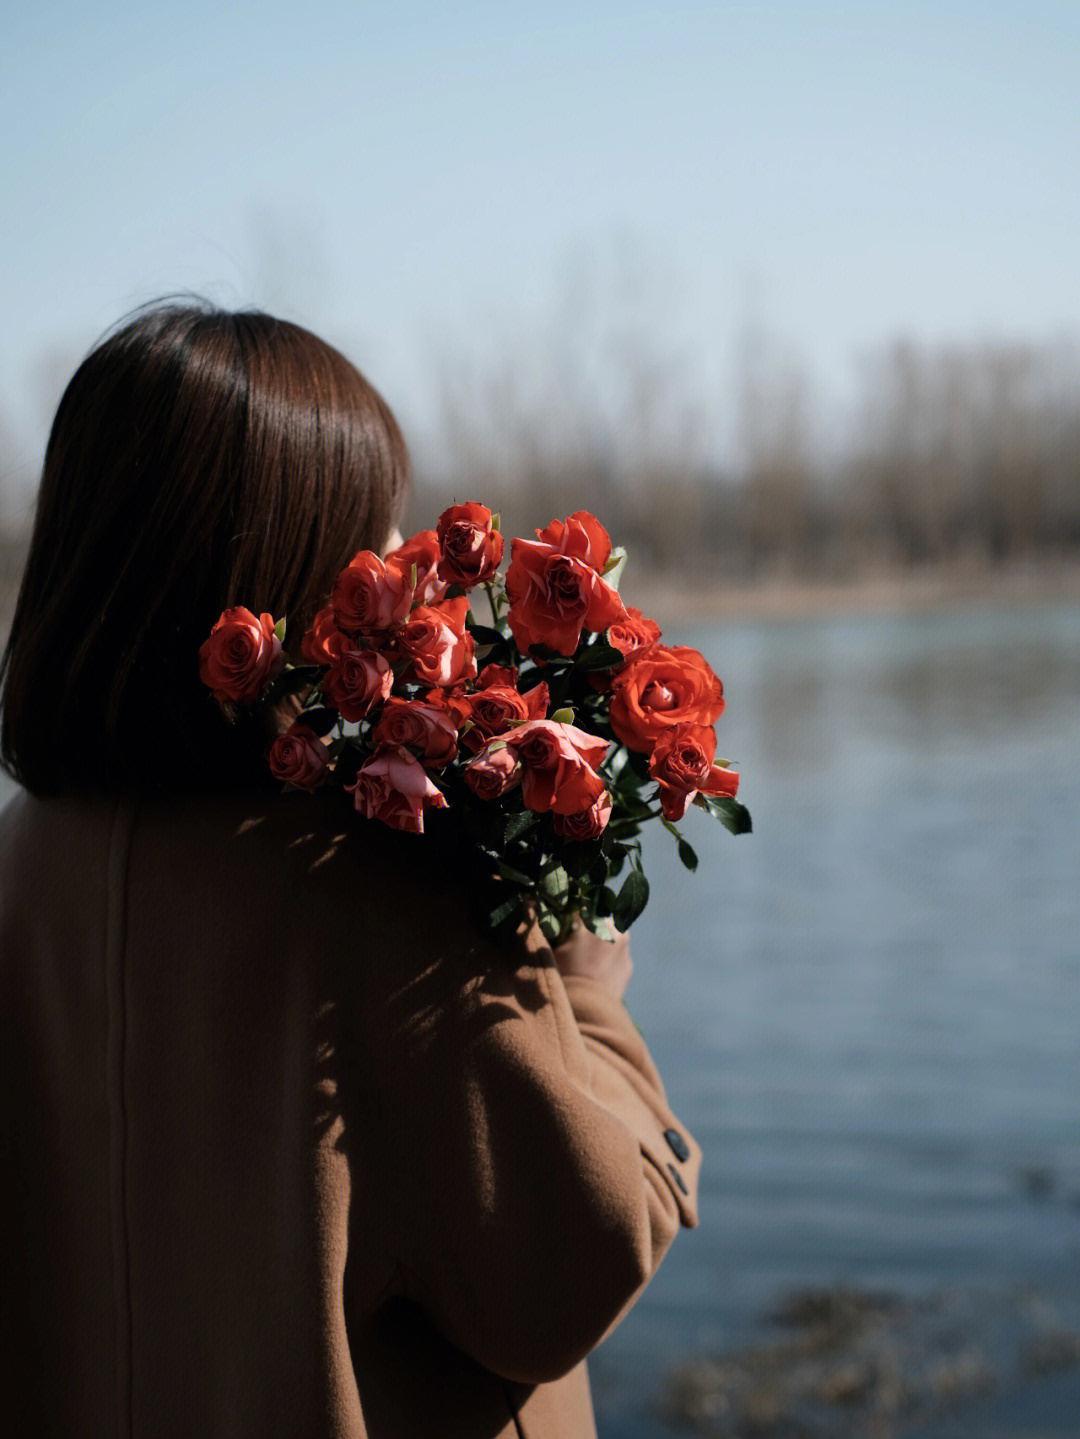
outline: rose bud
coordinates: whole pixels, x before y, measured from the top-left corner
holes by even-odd
[[[331,603],[336,626],[347,635],[353,636],[386,630],[403,622],[408,615],[412,601],[412,592],[408,574],[403,574],[395,564],[386,564],[373,551],[362,551],[339,573],[331,595]]]
[[[385,556],[385,562],[398,570],[406,579],[410,579],[412,566],[416,565],[416,582],[411,603],[418,605],[432,605],[443,599],[449,586],[440,577],[437,571],[442,554],[436,530],[428,529],[415,534]]]
[[[208,638],[199,648],[199,677],[220,703],[248,704],[254,701],[266,685],[280,673],[286,662],[281,643],[276,635],[274,618],[268,613],[262,613],[258,618],[243,606],[225,609],[214,625]]]
[[[375,745],[399,746],[420,751],[418,758],[427,768],[442,768],[457,756],[456,726],[448,711],[420,701],[391,696],[387,701],[370,738]]]
[[[463,741],[470,749],[477,750],[489,739],[506,732],[514,722],[546,717],[549,699],[547,682],[541,682],[523,695],[510,685],[490,684],[465,697],[468,706],[467,715],[473,724],[462,736]]]
[[[511,603],[506,617],[517,647],[525,655],[535,646],[542,646],[569,657],[576,652],[583,629],[595,632],[604,630],[627,615],[618,593],[605,583],[593,567],[544,543],[533,543],[515,538],[512,542],[512,559],[506,575],[506,593]]]
[[[468,598],[463,596],[452,600],[446,600],[437,606],[419,606],[410,615],[408,621],[396,634],[396,644],[401,656],[409,662],[401,678],[405,681],[430,685],[448,686],[476,675],[473,638],[465,629],[465,617],[468,611]]]
[[[563,837],[579,840],[587,840],[597,838],[604,830],[610,818],[612,810],[612,796],[606,789],[588,809],[569,815],[554,813],[552,817],[552,824],[555,833]]]
[[[328,605],[317,613],[310,628],[304,635],[301,641],[301,655],[309,664],[330,665],[342,648],[349,643],[348,639],[335,625],[333,607]]]
[[[527,808],[540,812],[551,810],[564,814],[575,814],[591,807],[604,791],[604,781],[597,772],[610,747],[609,742],[573,726],[546,719],[528,721],[510,730],[502,739],[520,758],[525,768],[522,780],[523,799]]]
[[[444,687],[437,686],[425,691],[423,698],[426,703],[446,712],[452,718],[455,728],[459,729],[468,717],[471,697],[467,695],[464,681],[460,681],[450,686]]]
[[[608,644],[622,653],[626,661],[635,658],[654,646],[661,637],[661,631],[656,621],[646,616],[636,607],[626,606],[627,618],[615,622],[604,634]],[[613,675],[621,666],[612,671],[603,672],[591,671],[588,676],[591,687],[598,692],[603,693],[610,689]]]
[[[372,649],[360,649],[350,642],[335,657],[322,682],[322,696],[327,704],[337,709],[346,721],[358,721],[366,717],[373,708],[388,698],[393,687],[393,674],[390,664],[382,654]]]
[[[738,790],[739,774],[713,763],[716,745],[715,731],[710,727],[693,724],[681,724],[665,732],[657,742],[650,757],[649,770],[651,777],[658,782],[662,809],[666,818],[673,821],[682,819],[696,793],[734,796]]]
[[[617,670],[612,679],[610,722],[616,737],[630,749],[642,753],[650,753],[661,736],[678,725],[689,724],[711,726],[724,710],[725,704],[721,682],[698,650],[688,647],[668,647],[655,645]]]
[[[329,756],[327,748],[309,726],[297,721],[284,733],[276,737],[269,749],[268,759],[271,772],[275,778],[312,792],[321,784],[327,772]]]
[[[481,800],[496,799],[516,786],[521,780],[524,768],[517,756],[510,748],[499,740],[490,743],[465,765],[462,771],[463,779]]]
[[[439,518],[437,532],[442,554],[439,569],[440,578],[450,583],[470,587],[490,581],[494,577],[503,556],[504,540],[502,534],[492,528],[492,511],[475,501],[449,507]]]
[[[429,808],[447,808],[447,802],[443,794],[431,780],[421,764],[406,750],[400,747],[383,747],[358,770],[354,784],[343,787],[353,795],[356,810],[368,818],[378,819],[392,828],[415,833],[424,833],[424,811]]]
[[[536,529],[537,540],[549,545],[555,550],[585,563],[598,573],[602,572],[611,555],[611,542],[607,531],[594,515],[586,511],[578,511],[563,520],[555,520],[542,530]]]

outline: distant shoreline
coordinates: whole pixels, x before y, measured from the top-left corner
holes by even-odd
[[[664,577],[631,575],[621,589],[627,601],[664,623],[690,617],[714,620],[784,622],[868,613],[910,612],[962,605],[966,606],[1043,604],[1061,600],[1080,600],[1080,559],[1005,564],[1001,566],[943,564],[908,570],[874,568],[845,581],[811,579],[780,574],[742,583],[703,582],[692,574],[686,580]]]
[[[1031,561],[995,566],[972,563],[944,563],[907,570],[884,567],[870,569],[847,580],[817,580],[781,573],[729,584],[691,572],[686,578],[653,574],[635,575],[631,558],[629,578],[622,588],[626,600],[662,623],[676,623],[688,616],[708,620],[783,622],[867,613],[910,612],[956,606],[1045,604],[1060,600],[1080,600],[1080,558]],[[5,640],[17,592],[13,586],[0,592],[0,644]]]

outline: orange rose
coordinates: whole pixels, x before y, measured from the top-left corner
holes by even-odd
[[[523,800],[527,808],[541,812],[550,810],[563,814],[576,814],[591,807],[604,791],[604,781],[597,772],[609,748],[609,742],[571,725],[545,719],[529,720],[489,743],[497,745],[505,744],[516,752],[524,767],[522,779]]]
[[[421,764],[405,748],[388,746],[382,748],[360,768],[353,785],[343,787],[353,795],[356,810],[367,817],[378,819],[395,829],[417,833],[424,833],[424,812],[429,808],[445,808],[447,804],[445,797],[429,777]]]
[[[661,637],[661,631],[656,621],[646,616],[636,607],[626,606],[626,619],[617,621],[607,629],[605,636],[607,642],[622,653],[627,661],[641,654],[655,645]],[[589,672],[588,679],[593,689],[602,693],[610,689],[613,675],[618,670],[605,672]]]
[[[619,669],[613,677],[610,722],[616,737],[631,750],[648,754],[665,731],[682,724],[712,725],[725,708],[721,682],[698,651],[686,646],[669,647],[654,645]]]
[[[331,664],[344,645],[348,644],[348,639],[335,625],[333,607],[328,605],[317,613],[310,628],[301,639],[301,654],[310,664],[327,665]]]
[[[469,587],[492,580],[503,557],[504,541],[502,534],[492,528],[492,511],[475,501],[449,507],[438,519],[437,534],[442,553],[439,569],[440,578],[448,582]]]
[[[581,561],[601,574],[610,557],[611,545],[608,533],[595,516],[586,511],[578,511],[563,520],[554,520],[543,530],[536,530],[537,538],[559,552]]]
[[[386,630],[403,622],[408,615],[412,601],[412,593],[408,575],[403,575],[396,565],[388,565],[372,551],[362,551],[339,573],[331,595],[331,603],[337,627],[346,634],[353,636]]]
[[[394,682],[391,666],[383,655],[372,649],[361,649],[347,642],[334,659],[322,682],[322,694],[325,701],[340,712],[346,721],[358,721],[366,717],[374,707],[389,697]]]
[[[243,606],[224,610],[199,650],[199,678],[211,689],[215,699],[222,703],[229,701],[244,704],[253,702],[265,686],[281,672],[285,662],[282,646],[274,632],[276,622],[268,612],[257,617]]]
[[[385,562],[398,570],[406,580],[410,580],[412,564],[417,566],[417,578],[413,598],[413,604],[430,605],[442,600],[448,587],[446,582],[439,577],[438,570],[441,552],[436,530],[426,529],[415,534],[385,556]]]
[[[297,720],[284,734],[279,735],[271,745],[268,755],[269,767],[275,778],[312,792],[317,788],[326,775],[329,757],[328,750],[314,731],[308,726]]]
[[[468,749],[477,750],[489,739],[507,730],[513,722],[545,718],[550,694],[546,682],[541,682],[523,695],[511,685],[489,683],[464,698],[468,707],[466,713],[472,724],[461,737]]]
[[[612,798],[610,792],[605,790],[591,807],[578,813],[566,815],[555,813],[552,818],[553,831],[562,837],[580,840],[596,839],[604,830],[610,818],[612,809]]]
[[[649,768],[651,777],[658,782],[662,809],[666,818],[675,821],[682,819],[695,794],[735,796],[738,788],[739,774],[713,763],[717,737],[711,727],[688,723],[674,726],[658,739],[650,757]]]
[[[464,780],[480,799],[487,800],[498,798],[520,783],[524,768],[516,753],[504,743],[496,742],[487,746],[463,767],[462,776]]]
[[[465,619],[469,606],[467,597],[461,596],[434,606],[419,606],[410,615],[407,622],[395,635],[395,651],[409,663],[402,677],[405,681],[430,685],[451,686],[460,680],[475,677],[474,640],[465,627]]]
[[[455,724],[448,711],[420,701],[391,696],[386,703],[378,722],[372,732],[372,742],[376,745],[400,746],[420,751],[418,758],[428,768],[442,768],[457,756],[457,740]]]
[[[567,657],[575,654],[583,629],[599,632],[627,615],[618,593],[602,580],[594,567],[545,543],[533,543],[515,538],[512,542],[512,559],[506,575],[506,593],[510,602],[507,619],[518,649],[527,655],[533,646],[543,646]]]

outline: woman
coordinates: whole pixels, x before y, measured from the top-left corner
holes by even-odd
[[[483,942],[469,921],[462,872],[438,846],[361,821],[334,795],[283,794],[268,778],[255,720],[228,725],[197,679],[197,648],[222,608],[244,602],[289,618],[290,645],[304,632],[340,569],[358,549],[387,547],[409,483],[406,447],[384,402],[342,356],[307,332],[267,316],[172,305],[140,314],[89,355],[63,395],[49,440],[29,558],[3,664],[1,760],[25,790],[0,813],[0,936],[4,998],[4,1411],[19,1432],[79,1436],[300,1436],[580,1439],[595,1432],[584,1360],[641,1293],[681,1224],[694,1226],[699,1149],[669,1110],[660,1078],[620,999],[631,970],[626,940],[606,946],[584,932],[553,955],[534,928],[509,953]]]

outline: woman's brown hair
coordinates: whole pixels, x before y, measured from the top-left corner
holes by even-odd
[[[183,789],[256,782],[266,771],[253,719],[229,726],[198,677],[198,648],[222,610],[235,604],[289,618],[287,646],[294,646],[327,596],[337,572],[359,549],[381,550],[401,512],[409,480],[407,450],[390,409],[354,366],[332,347],[298,326],[258,312],[233,313],[186,302],[145,309],[104,340],[77,369],[60,402],[48,440],[29,554],[1,667],[0,761],[13,778],[38,795],[71,790]]]

